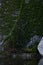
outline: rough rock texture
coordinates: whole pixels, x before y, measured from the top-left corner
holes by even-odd
[[[39,44],[38,43],[38,47],[37,47],[40,54],[43,56],[43,36]]]

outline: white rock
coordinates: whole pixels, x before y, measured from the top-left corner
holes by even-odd
[[[2,42],[4,41],[0,42],[0,46],[4,43]]]
[[[36,41],[40,41],[41,39],[41,37],[37,35],[33,35],[35,36],[31,37],[29,42],[28,42],[26,47],[28,48],[29,46],[34,45]]]
[[[40,54],[43,56],[43,36],[39,44],[38,43],[38,47],[37,47]]]

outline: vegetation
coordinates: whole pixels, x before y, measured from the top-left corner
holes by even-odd
[[[15,48],[19,50],[23,48],[25,48],[25,46],[26,46],[28,41],[29,41],[32,36],[36,34],[36,35],[43,36],[43,4],[42,0],[30,0],[27,2],[24,0],[11,0],[13,1],[9,0],[2,0],[1,4],[2,3],[0,6],[0,15],[1,13],[0,18],[0,33],[3,35],[7,35],[7,37],[2,40],[4,40],[3,45],[6,47],[4,48],[8,47],[12,49],[13,48]],[[31,48],[33,49],[32,50],[36,47],[35,46]]]

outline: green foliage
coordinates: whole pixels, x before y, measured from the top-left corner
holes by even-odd
[[[11,43],[11,46],[15,47],[13,46],[17,45],[18,42],[21,46],[22,47],[24,47],[27,43],[27,42],[30,38],[32,36],[36,34],[41,35],[42,37],[43,33],[43,7],[42,0],[31,0],[27,3],[26,4],[25,0],[11,0],[13,1],[9,0],[2,0],[2,5],[0,11],[1,15],[2,14],[0,18],[1,18],[0,23],[1,24],[0,27],[1,31],[0,31],[3,35],[7,35],[9,36],[4,39],[4,45],[5,43],[10,45]],[[3,24],[3,25],[2,26],[2,24]],[[19,46],[18,45],[18,47],[19,47]]]

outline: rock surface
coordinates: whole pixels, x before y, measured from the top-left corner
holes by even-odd
[[[34,45],[36,41],[39,41],[40,43],[41,37],[42,36],[34,35],[35,36],[31,37],[29,42],[28,42],[26,47],[28,48],[29,46]]]
[[[37,47],[40,54],[43,56],[43,36],[39,44],[38,43],[38,47]]]

